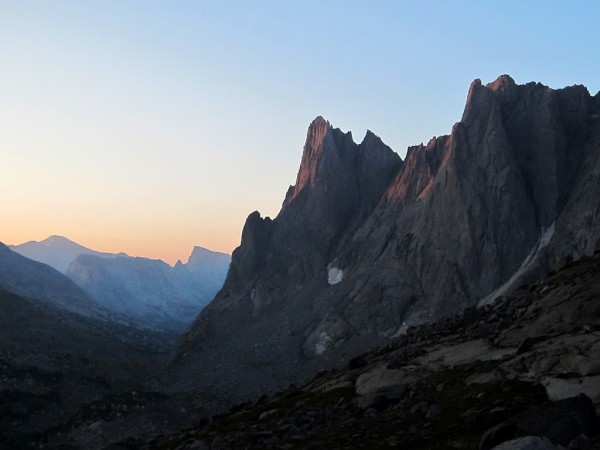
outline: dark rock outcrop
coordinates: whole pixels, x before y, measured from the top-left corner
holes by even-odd
[[[600,432],[600,424],[593,404],[589,397],[581,394],[578,396],[565,399],[547,405],[535,407],[516,415],[491,429],[483,435],[479,448],[483,450],[489,450],[506,441],[524,436],[544,436],[554,443],[565,446],[580,435],[595,436]]]
[[[341,363],[357,353],[405,331],[412,324],[436,321],[475,305],[489,303],[512,288],[592,252],[600,232],[600,96],[592,97],[584,86],[576,86],[555,90],[537,83],[518,85],[508,76],[503,76],[485,87],[478,79],[471,84],[462,120],[453,126],[452,134],[431,139],[428,144],[410,147],[404,162],[370,131],[360,145],[319,117],[310,126],[295,187],[289,189],[279,215],[272,220],[254,213],[249,217],[223,289],[189,329],[166,376],[179,388],[203,386],[231,398],[252,396]],[[206,365],[222,369],[202,371]]]

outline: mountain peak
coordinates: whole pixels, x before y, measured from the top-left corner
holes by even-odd
[[[73,244],[80,245],[75,242],[63,236],[57,235],[52,235],[47,238],[41,241],[40,240],[40,244]]]
[[[317,116],[311,123],[308,128],[306,141],[305,146],[305,152],[308,150],[315,150],[319,149],[322,145],[326,135],[332,128],[330,122],[326,120],[321,116]]]
[[[66,274],[69,266],[76,257],[81,254],[92,254],[105,257],[114,257],[114,254],[98,252],[75,242],[63,236],[57,235],[52,235],[41,241],[30,241],[19,245],[9,246],[12,250],[26,257],[45,264],[49,265],[60,272]]]
[[[44,240],[66,240],[70,241],[71,240],[65,237],[66,236],[58,235],[50,235],[49,237]]]
[[[494,91],[506,91],[515,88],[517,85],[513,78],[506,74],[502,74],[495,81],[487,84],[486,87]]]
[[[326,152],[328,148],[335,148],[335,144],[330,136],[333,129],[330,123],[321,116],[317,116],[311,123],[308,128],[306,139],[301,162],[293,192],[293,196],[297,195],[305,186],[314,184],[319,163],[322,155]]]
[[[559,264],[591,253],[600,233],[600,214],[597,207],[600,184],[593,174],[600,160],[597,143],[600,130],[596,106],[583,89],[551,90],[539,84],[517,86],[509,76],[501,76],[488,86],[477,79],[471,85],[463,121],[454,126],[451,135],[434,138],[411,149],[405,164],[370,131],[360,145],[319,116],[309,127],[297,184],[289,193],[281,211],[272,222],[255,212],[246,219],[241,244],[234,252],[229,275],[220,293],[186,334],[177,355],[177,380],[193,372],[196,385],[218,385],[235,397],[246,398],[248,391],[275,391],[299,377],[332,365],[340,358],[402,334],[408,326],[452,316],[488,297],[495,298],[521,283],[529,284],[536,276],[557,268]],[[222,356],[224,347],[234,364],[210,372],[201,369]],[[233,369],[245,376],[226,381]],[[497,333],[504,326],[499,322],[492,332]]]
[[[211,267],[217,265],[228,264],[231,258],[230,254],[212,251],[200,246],[194,246],[194,247],[188,259],[187,265],[181,264],[181,261],[178,261],[177,266],[185,266],[191,270],[212,270]]]
[[[362,144],[373,141],[380,141],[382,142],[381,138],[370,130],[368,128],[363,139]]]
[[[319,115],[313,120],[309,126],[309,129],[315,127],[329,127],[331,126],[330,122],[321,116]]]

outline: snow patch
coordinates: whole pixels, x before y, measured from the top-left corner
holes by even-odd
[[[398,329],[395,334],[392,335],[391,338],[396,338],[406,334],[409,327],[409,326],[406,321],[403,321],[401,326]]]
[[[315,346],[315,352],[318,356],[322,354],[330,347],[333,340],[326,332],[321,332],[319,336],[319,339]]]
[[[480,301],[478,305],[479,306],[490,304],[499,296],[505,293],[514,283],[522,275],[530,268],[537,258],[542,250],[548,245],[555,231],[555,222],[547,228],[542,228],[539,239],[522,263],[518,270],[510,277],[511,278]]]
[[[340,283],[343,279],[343,270],[339,269],[335,267],[331,267],[328,271],[328,281],[329,285],[334,285]]]

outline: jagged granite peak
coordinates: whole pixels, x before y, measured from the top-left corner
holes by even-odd
[[[340,152],[344,151],[346,146],[337,144],[342,140],[352,141],[351,135],[342,133],[339,129],[332,127],[330,123],[319,115],[309,126],[304,147],[301,161],[295,185],[289,190],[286,202],[298,196],[305,188],[313,188],[319,183],[319,179],[326,180],[329,178],[329,174],[339,166],[340,162],[344,157]]]
[[[471,84],[462,120],[454,125],[450,135],[432,138],[427,144],[411,147],[404,162],[369,132],[360,145],[320,117],[310,126],[296,185],[290,189],[279,215],[272,221],[253,212],[245,225],[241,246],[235,251],[225,286],[185,334],[170,370],[171,381],[182,387],[205,386],[233,399],[280,388],[283,384],[345,361],[347,357],[403,332],[411,324],[436,321],[480,302],[487,302],[520,284],[591,252],[600,234],[600,96],[591,97],[584,87],[552,89],[538,83],[518,85],[506,75],[485,86],[477,79]],[[221,372],[205,373],[199,368],[214,364],[226,361]]]
[[[307,185],[312,185],[315,181],[317,174],[317,165],[322,155],[330,146],[325,140],[332,129],[331,124],[319,115],[310,125],[308,129],[301,162],[293,192],[291,194],[293,198],[296,195]]]
[[[517,89],[517,85],[513,78],[510,75],[504,74],[500,76],[493,82],[487,84],[487,87],[495,91],[501,91],[507,93],[511,92]]]

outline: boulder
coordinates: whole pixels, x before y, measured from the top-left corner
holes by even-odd
[[[589,397],[582,395],[554,402],[527,410],[488,430],[482,437],[480,444],[480,450],[489,450],[506,441],[523,436],[535,436],[546,437],[555,444],[566,445],[579,435],[594,436],[600,431],[600,423],[593,404]]]
[[[493,450],[558,450],[560,447],[555,446],[553,443],[546,438],[542,437],[532,436],[527,436],[507,441],[493,448]]]

